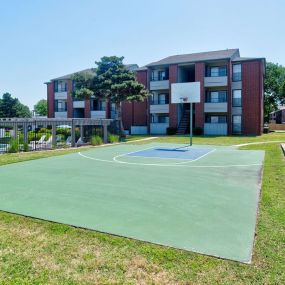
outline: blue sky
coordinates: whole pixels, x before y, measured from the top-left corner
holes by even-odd
[[[266,57],[267,61],[272,61],[285,65],[285,23],[284,19],[285,11],[285,0],[249,0],[245,1],[211,0],[202,1],[182,0],[108,0],[102,1],[88,0],[10,0],[0,2],[0,95],[5,92],[9,92],[31,107],[40,99],[46,97],[46,87],[43,83],[52,78],[90,67],[94,66],[94,61],[105,55],[113,55],[124,56],[126,63],[136,63],[141,66],[170,55],[239,47],[242,56]]]

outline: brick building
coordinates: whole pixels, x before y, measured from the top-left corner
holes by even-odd
[[[152,95],[144,102],[123,103],[123,122],[125,130],[133,134],[165,134],[168,127],[176,129],[179,134],[187,132],[189,121],[189,104],[171,104],[171,83],[200,82],[201,102],[194,104],[194,126],[203,130],[204,135],[227,135],[232,134],[261,135],[263,128],[263,90],[265,67],[265,58],[249,58],[241,57],[238,48],[217,51],[171,56],[149,64],[141,68],[136,65],[127,65],[128,68],[136,72],[138,81],[145,85],[150,91]],[[48,117],[73,117],[114,118],[116,111],[113,104],[93,98],[83,101],[74,100],[70,95],[73,86],[70,74],[59,78],[54,79],[47,83]],[[91,68],[82,72],[93,72]]]

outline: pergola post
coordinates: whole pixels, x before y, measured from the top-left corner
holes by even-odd
[[[76,126],[73,121],[72,122],[71,127],[72,125],[71,134],[71,146],[74,147],[75,147],[75,128]]]
[[[105,144],[108,143],[108,132],[107,125],[105,122],[103,125],[103,139]]]
[[[28,128],[27,123],[24,123],[23,126],[24,142],[27,143],[28,143]]]
[[[84,131],[83,133],[84,130],[83,125],[80,125],[80,137],[83,142]]]
[[[14,139],[17,139],[19,137],[17,136],[18,130],[18,124],[16,121],[14,124],[13,130],[14,134],[13,135]]]
[[[56,137],[56,127],[57,127],[55,123],[53,123],[52,126],[52,147],[55,147],[56,145],[56,140],[57,142]]]

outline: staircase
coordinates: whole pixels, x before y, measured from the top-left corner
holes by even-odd
[[[185,110],[181,119],[178,127],[177,132],[176,134],[179,135],[184,135],[186,133],[188,126],[189,128],[190,118],[190,110]]]

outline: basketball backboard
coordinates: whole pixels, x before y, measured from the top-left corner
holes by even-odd
[[[186,83],[172,83],[171,86],[171,103],[177,104],[180,103],[199,103],[200,101],[200,82],[188,82]]]

